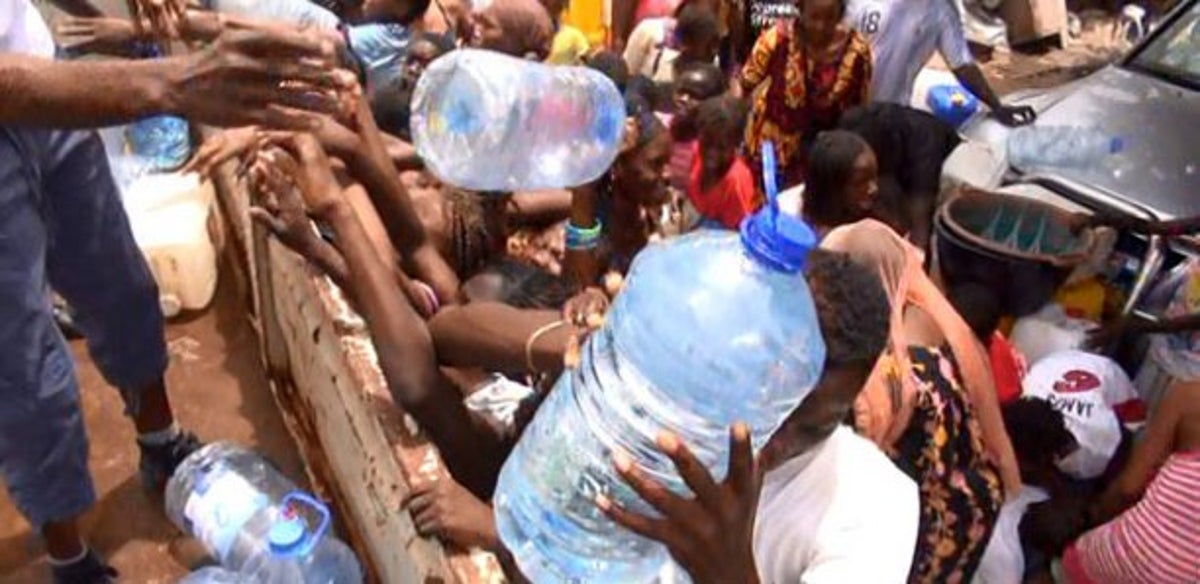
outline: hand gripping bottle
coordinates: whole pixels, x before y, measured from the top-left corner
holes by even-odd
[[[663,429],[676,433],[718,480],[726,474],[729,426],[736,421],[747,422],[757,451],[818,381],[824,362],[825,349],[813,303],[802,272],[808,252],[817,244],[813,231],[801,220],[779,212],[773,189],[769,189],[771,203],[744,221],[739,232],[702,231],[651,245],[635,258],[625,288],[615,300],[603,326],[583,346],[580,366],[564,373],[535,416],[502,469],[494,501],[499,534],[525,576],[536,582],[648,582],[667,560],[666,548],[617,526],[594,505],[599,493],[635,512],[652,514],[649,507],[625,484],[611,465],[614,450],[626,452],[646,473],[679,493],[689,493],[669,459],[655,448],[655,438]]]

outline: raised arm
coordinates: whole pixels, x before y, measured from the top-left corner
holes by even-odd
[[[1148,421],[1144,436],[1136,444],[1125,467],[1099,498],[1092,511],[1092,520],[1095,525],[1106,522],[1140,500],[1156,471],[1175,449],[1181,423],[1189,411],[1196,411],[1195,403],[1200,399],[1200,390],[1193,386],[1177,385],[1171,388]]]
[[[182,115],[200,123],[221,126],[261,124],[274,127],[307,128],[311,119],[294,109],[323,112],[336,110],[338,99],[333,93],[353,82],[352,74],[332,69],[333,44],[310,34],[279,35],[268,32],[224,32],[217,41],[202,51],[179,57],[136,61],[117,60],[60,62],[13,54],[0,54],[0,120],[0,124],[64,127],[95,127],[124,123],[144,116],[165,113]]]
[[[379,257],[352,208],[346,202],[329,169],[329,163],[319,143],[310,135],[299,135],[283,142],[297,162],[296,172],[310,212],[328,223],[334,231],[348,270],[347,286],[367,324],[379,358],[379,363],[390,390],[399,405],[412,415],[437,445],[453,475],[476,494],[490,492],[503,459],[498,443],[470,416],[457,391],[440,372],[428,329],[400,292],[393,272]]]
[[[402,183],[365,100],[359,99],[357,105],[357,112],[355,120],[358,139],[354,146],[335,153],[346,162],[351,174],[365,186],[372,202],[376,207],[393,244],[399,252],[406,271],[431,286],[442,304],[455,304],[461,299],[458,276],[442,256],[425,230],[407,190]]]

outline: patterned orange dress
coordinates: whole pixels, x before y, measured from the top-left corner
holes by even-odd
[[[843,111],[868,102],[872,75],[872,56],[869,43],[858,31],[851,31],[834,59],[828,63],[813,63],[806,54],[806,47],[795,31],[794,21],[780,21],[759,37],[742,72],[742,86],[756,89],[752,95],[754,102],[746,132],[746,149],[756,173],[761,173],[761,143],[767,140],[774,141],[781,188],[803,182],[806,169],[807,147],[819,132],[836,128]]]

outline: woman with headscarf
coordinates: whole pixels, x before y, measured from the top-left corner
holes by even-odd
[[[659,220],[663,206],[669,201],[669,183],[668,164],[671,152],[671,135],[635,87],[631,85],[627,90],[626,107],[627,119],[624,140],[619,155],[608,172],[595,182],[573,190],[571,215],[566,228],[566,256],[564,268],[580,287],[593,285],[610,272],[624,274],[634,257],[650,240],[655,233],[662,233]]]
[[[544,60],[550,53],[554,32],[553,20],[544,6],[537,0],[494,0],[472,16],[473,28],[470,44],[476,48],[492,50],[521,58],[529,58],[540,61]]]
[[[842,112],[868,101],[872,75],[872,56],[869,43],[861,34],[847,27],[844,22],[846,0],[800,0],[803,18],[782,20],[759,37],[741,73],[740,88],[754,102],[746,134],[746,146],[757,172],[761,171],[761,145],[766,140],[774,143],[781,188],[791,187],[805,179],[807,150],[819,132],[835,128]]]
[[[966,582],[972,579],[993,529],[1006,491],[1013,494],[1022,485],[1012,446],[1005,429],[983,346],[923,270],[923,254],[880,221],[866,220],[833,229],[822,242],[823,248],[848,254],[858,263],[878,269],[892,304],[889,347],[878,363],[855,405],[855,424],[860,433],[879,444],[919,486],[921,498],[920,532],[910,582]]]

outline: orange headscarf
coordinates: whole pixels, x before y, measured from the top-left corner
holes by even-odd
[[[1016,458],[1002,418],[986,351],[965,322],[924,271],[922,252],[883,223],[873,220],[865,220],[832,230],[821,243],[821,247],[848,254],[855,263],[877,268],[892,306],[889,349],[876,365],[855,405],[856,426],[863,435],[889,452],[907,426],[917,397],[917,381],[913,373],[904,332],[904,315],[908,306],[917,307],[932,318],[946,339],[960,367],[963,384],[980,426],[985,449],[992,462],[998,466],[1006,491],[1012,495],[1022,486]],[[900,390],[896,392],[888,378],[891,372],[898,373]]]

